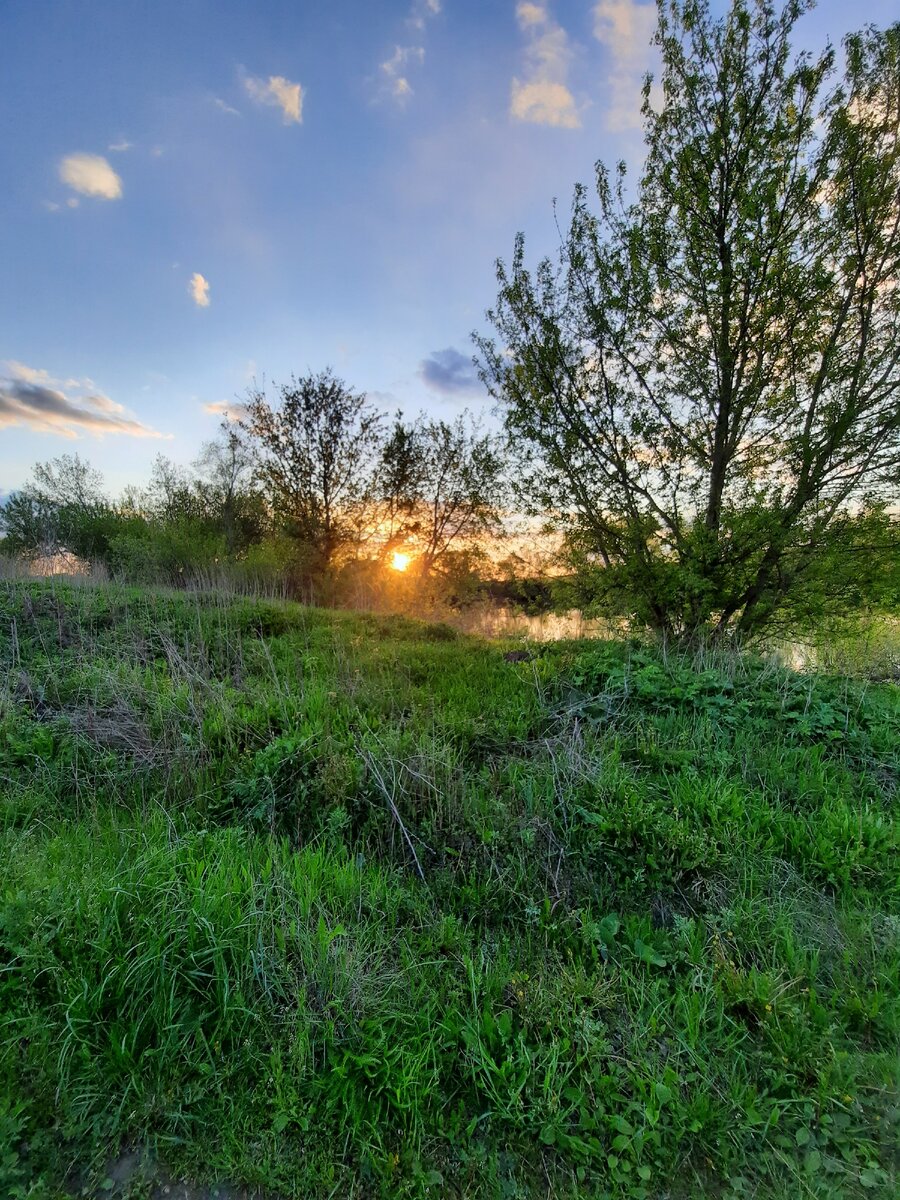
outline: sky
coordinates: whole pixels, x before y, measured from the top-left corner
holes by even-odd
[[[558,197],[564,217],[575,181],[591,182],[595,160],[641,162],[640,83],[653,62],[654,5],[630,0],[128,0],[4,0],[0,6],[0,265],[0,495],[25,483],[34,463],[75,451],[102,471],[110,491],[145,482],[157,453],[188,464],[254,380],[272,385],[327,366],[383,408],[451,418],[464,407],[489,410],[490,401],[473,373],[471,335],[496,297],[495,259],[510,256],[516,231],[525,231],[529,260],[553,250],[558,241],[551,202]],[[866,0],[853,6],[825,0],[799,26],[797,42],[815,48],[864,23],[886,24],[895,15],[893,0]]]

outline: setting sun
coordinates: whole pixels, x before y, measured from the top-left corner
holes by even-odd
[[[395,551],[392,556],[391,565],[393,569],[402,572],[407,570],[410,562],[410,555],[399,551]]]

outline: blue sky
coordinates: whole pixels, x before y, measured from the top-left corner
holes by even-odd
[[[633,0],[401,0],[379,3],[361,0],[88,0],[6,0],[1,9],[0,154],[0,492],[24,483],[33,462],[76,450],[102,470],[112,491],[145,480],[157,452],[187,463],[253,377],[275,380],[327,365],[385,407],[445,414],[487,403],[471,374],[469,334],[495,296],[493,259],[510,254],[515,233],[522,229],[535,256],[555,244],[551,199],[567,204],[575,180],[590,181],[595,159],[640,161],[639,83],[649,65],[653,7]],[[853,7],[827,0],[799,26],[800,40],[814,47],[868,21],[887,24],[894,4],[875,0]]]

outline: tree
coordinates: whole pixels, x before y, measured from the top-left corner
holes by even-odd
[[[579,186],[557,266],[546,260],[529,273],[520,234],[510,270],[498,262],[499,301],[489,315],[501,344],[479,337],[483,378],[505,407],[508,431],[523,453],[523,492],[565,526],[574,560],[591,578],[595,595],[626,608],[657,629],[689,636],[700,631],[757,633],[779,614],[827,556],[839,552],[854,517],[896,498],[900,452],[900,25],[847,36],[844,78],[835,85],[835,54],[830,47],[816,58],[791,52],[792,28],[811,4],[792,0],[778,13],[767,4],[735,0],[726,16],[714,21],[705,0],[660,2],[656,41],[662,56],[662,107],[653,111],[649,79],[644,88],[645,167],[634,197],[628,197],[624,165],[613,174],[597,165],[597,212]]]
[[[384,522],[387,549],[401,542],[411,542],[418,548],[420,569],[427,575],[448,561],[449,554],[462,550],[472,550],[486,536],[497,531],[500,522],[499,509],[502,492],[503,462],[494,437],[483,433],[468,413],[459,415],[452,424],[421,417],[407,424],[399,413],[383,449],[379,478],[387,514]]]
[[[0,509],[0,530],[3,534],[2,549],[5,554],[19,554],[29,557],[39,554],[55,554],[61,549],[56,511],[42,499],[23,489],[10,494]]]
[[[7,500],[0,515],[0,527],[4,528],[6,546],[11,550],[29,555],[53,556],[64,550],[86,559],[105,558],[116,514],[103,492],[103,476],[85,460],[75,454],[60,456],[45,463],[36,463],[33,469],[33,479]]]
[[[378,504],[376,509],[378,530],[381,537],[383,551],[386,555],[412,535],[423,488],[424,467],[421,440],[416,423],[404,421],[402,412],[398,411],[382,449],[377,479]]]
[[[103,490],[103,475],[77,454],[71,455],[62,455],[45,463],[36,463],[33,469],[34,481],[26,487],[33,493],[40,496],[57,508],[66,508],[89,512],[107,505]]]
[[[154,461],[149,485],[144,492],[129,492],[118,507],[120,529],[111,546],[111,567],[130,577],[180,583],[208,575],[222,565],[243,555],[259,538],[267,520],[263,499],[252,479],[252,457],[240,432],[226,423],[215,440],[205,443],[196,462],[186,469],[159,454]]]
[[[153,461],[149,483],[143,497],[141,506],[148,517],[157,522],[164,523],[202,520],[205,515],[203,502],[188,471],[163,455],[159,453]]]
[[[253,441],[257,451],[259,477],[267,489],[273,509],[293,535],[313,552],[319,566],[328,567],[349,538],[353,513],[368,499],[381,446],[383,417],[372,408],[364,394],[356,393],[327,370],[317,374],[309,373],[280,387],[277,406],[270,404],[263,389],[253,386],[246,397],[246,415],[240,424]]]
[[[217,438],[205,443],[195,464],[196,477],[195,488],[209,516],[224,533],[227,549],[230,554],[259,538],[264,522],[264,514],[260,496],[253,484],[253,456],[241,431],[232,423],[224,422]]]

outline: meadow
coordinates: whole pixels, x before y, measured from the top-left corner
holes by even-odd
[[[895,1197],[899,1182],[900,929],[897,804],[900,775],[900,692],[895,681],[791,670],[763,656],[708,650],[684,653],[641,639],[552,641],[525,647],[407,619],[309,608],[288,602],[82,582],[0,582],[0,1195],[12,1197],[149,1196],[162,1178],[194,1181],[195,1194],[217,1181],[272,1197],[760,1197]]]

